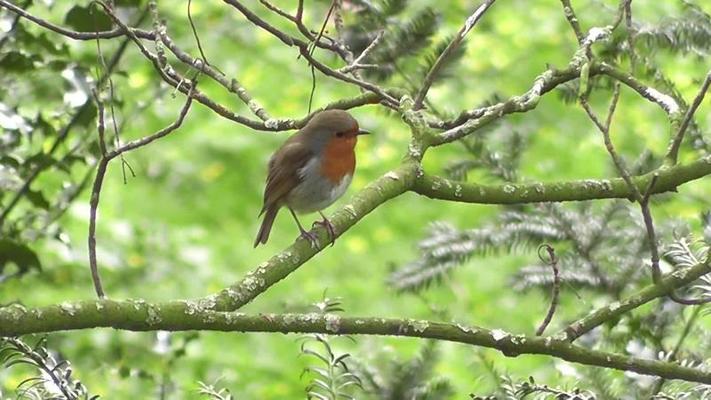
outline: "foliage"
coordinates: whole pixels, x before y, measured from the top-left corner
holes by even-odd
[[[378,67],[365,70],[366,75],[384,83],[398,82],[395,78],[409,86],[421,81],[437,60],[453,37],[451,36],[435,39],[442,17],[441,12],[433,7],[424,7],[412,12],[407,0],[380,0],[375,2],[365,1],[354,2],[357,9],[350,24],[345,26],[346,45],[356,54],[360,54],[375,38],[379,32],[383,32],[383,40],[368,56],[367,62]],[[465,54],[465,47],[463,46],[456,50],[452,56],[448,58],[440,78],[451,76],[451,67]],[[417,88],[412,86],[413,95]]]
[[[307,366],[302,373],[311,375],[311,382],[306,386],[307,398],[311,399],[324,400],[355,399],[351,394],[353,388],[361,388],[361,381],[359,377],[350,371],[348,364],[350,354],[346,353],[340,354],[335,351],[330,340],[326,335],[318,334],[304,336],[300,349],[301,355],[309,357],[317,364]],[[341,307],[341,300],[337,298],[327,298],[325,292],[322,300],[313,305],[317,312],[328,315],[337,312],[344,311]]]
[[[20,382],[16,390],[18,399],[67,400],[95,399],[99,396],[90,396],[86,387],[78,380],[72,376],[73,372],[70,362],[66,360],[57,361],[56,357],[51,354],[45,346],[45,338],[41,339],[32,347],[17,338],[0,338],[0,364],[4,368],[25,365],[34,369],[32,376]]]
[[[544,243],[554,246],[560,259],[562,300],[551,327],[553,333],[595,306],[617,301],[650,282],[647,266],[650,248],[638,207],[624,200],[490,207],[427,202],[414,196],[403,196],[362,221],[327,250],[248,308],[250,312],[285,309],[319,295],[327,286],[349,300],[349,314],[456,320],[530,333],[542,317],[553,279],[549,265],[536,261],[535,248]],[[0,390],[32,398],[53,398],[52,384],[76,391],[75,399],[89,396],[65,359],[71,359],[85,384],[106,398],[143,398],[154,392],[165,398],[296,398],[303,396],[304,376],[311,398],[434,399],[462,398],[466,393],[492,393],[481,398],[631,398],[688,399],[710,397],[708,386],[656,380],[534,357],[476,359],[474,351],[456,344],[383,339],[350,341],[319,334],[309,336],[298,346],[282,336],[213,333],[153,335],[97,330],[52,334],[52,344],[62,353],[50,353],[43,342],[33,347],[17,339],[3,339],[0,357],[13,367],[0,369]],[[86,261],[87,217],[91,183],[100,153],[93,89],[105,104],[109,147],[153,133],[174,119],[178,94],[126,38],[73,42],[2,9],[0,16],[0,303],[16,307],[50,304],[93,295]],[[266,159],[284,137],[257,134],[196,105],[181,131],[109,167],[102,196],[97,236],[100,265],[112,297],[157,300],[197,297],[223,288],[292,241],[296,233],[285,216],[277,222],[269,248],[253,250],[249,238],[255,229]],[[447,174],[452,180],[500,184],[616,176],[598,133],[578,108],[578,79],[556,87],[559,96],[542,97],[537,112],[507,116],[424,158],[426,172]],[[558,2],[517,1],[497,3],[446,64],[427,100],[427,109],[439,117],[494,104],[527,90],[547,65],[563,67],[578,48]],[[708,70],[711,19],[706,1],[634,2],[630,27],[623,19],[607,41],[595,43],[590,54],[674,98],[685,110]],[[414,95],[429,70],[473,10],[470,3],[396,0],[343,1],[344,41],[356,57],[383,31],[383,39],[362,62],[374,65],[360,71],[364,79]],[[223,4],[192,1],[192,14],[209,62],[241,82],[277,119],[305,116],[312,74],[292,47],[283,46]],[[707,368],[709,336],[708,308],[683,307],[665,298],[609,322],[578,340],[581,346]],[[707,260],[711,231],[708,178],[668,195],[654,196],[652,202],[665,273]],[[624,158],[637,161],[634,176],[661,166],[671,130],[663,113],[625,88],[613,125],[613,141]],[[374,108],[352,110],[363,126],[376,133],[361,141],[353,192],[397,165],[407,144],[403,122]],[[55,23],[82,32],[116,28],[94,3],[17,1],[20,6]],[[198,52],[183,3],[174,6],[159,2],[159,13],[174,41],[195,56]],[[681,154],[681,161],[710,151],[707,100],[691,123]],[[617,2],[574,2],[582,29],[612,24],[617,16]],[[318,77],[315,103],[321,105],[360,94],[357,89]],[[144,1],[117,1],[122,19],[130,25],[152,30]],[[249,109],[202,75],[199,88],[235,114],[248,115]],[[590,78],[591,105],[602,110],[615,82],[605,75]],[[307,28],[318,29],[330,3],[304,2]],[[706,276],[677,294],[691,299],[711,295],[711,281]],[[244,5],[277,27],[289,24],[254,1]],[[340,300],[322,300],[317,313],[340,313]],[[344,64],[318,50],[319,61],[340,67]],[[293,15],[297,1],[272,2]],[[136,179],[124,179],[124,166],[136,170]],[[338,36],[328,23],[326,36]],[[142,40],[154,52],[154,41]]]
[[[391,359],[380,362],[372,367],[363,363],[357,364],[357,373],[361,376],[366,392],[377,399],[388,400],[404,399],[423,400],[436,400],[450,398],[454,393],[451,383],[445,378],[436,375],[435,368],[440,360],[437,348],[437,344],[433,341],[427,341],[420,349],[418,354],[410,360],[399,360]]]

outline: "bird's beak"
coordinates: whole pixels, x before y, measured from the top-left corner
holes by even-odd
[[[372,133],[366,130],[360,129],[359,129],[357,133],[357,135],[368,135]]]

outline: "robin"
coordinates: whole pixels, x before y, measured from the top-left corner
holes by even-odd
[[[335,238],[334,227],[321,211],[343,195],[351,182],[355,167],[355,149],[358,135],[370,133],[360,129],[356,120],[347,112],[340,110],[327,110],[317,114],[298,132],[289,138],[270,158],[263,203],[260,216],[265,214],[253,247],[267,242],[273,224],[279,210],[284,206],[288,208],[295,220],[300,232],[300,236],[308,240],[312,246],[316,246],[316,235],[305,230],[298,219],[296,213],[310,213],[316,211],[322,216],[322,221],[316,221],[313,225],[322,225],[328,232],[333,242]]]

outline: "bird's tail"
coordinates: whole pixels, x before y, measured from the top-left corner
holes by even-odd
[[[266,244],[275,219],[279,210],[279,207],[273,205],[267,208],[260,228],[254,243],[254,247],[256,247],[260,244]]]

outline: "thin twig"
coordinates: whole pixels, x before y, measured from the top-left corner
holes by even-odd
[[[192,0],[188,0],[187,7],[187,14],[193,35],[196,41],[200,54],[205,65],[211,65],[208,60],[203,50],[199,36],[192,17],[191,10],[191,4]]]
[[[266,0],[259,0],[262,5],[278,15],[292,22],[303,36],[309,41],[314,43],[318,47],[334,52],[342,59],[350,63],[348,59],[349,51],[343,46],[336,42],[335,40],[324,35],[320,35],[322,39],[328,39],[329,43],[320,40],[315,40],[315,34],[317,33],[310,30],[303,24],[303,0],[299,2],[299,7],[297,11],[297,15],[293,16],[287,12]]]
[[[583,44],[584,36],[580,26],[579,21],[571,4],[570,0],[561,0],[563,7],[564,14],[569,24],[573,30],[579,44]]]
[[[159,36],[164,30],[164,26],[160,18],[158,7],[157,0],[151,0],[147,3],[151,13],[152,21],[153,31],[155,35],[154,41],[156,54],[161,68],[166,68],[167,64],[168,64],[167,59],[165,56],[164,48]]]
[[[684,135],[693,118],[693,117],[704,98],[711,85],[711,71],[709,71],[698,93],[687,111],[667,153],[667,160],[673,165],[677,163],[678,155]]]
[[[102,299],[106,297],[101,280],[98,268],[96,250],[96,227],[97,213],[101,191],[108,164],[115,157],[120,156],[124,153],[146,145],[174,131],[181,126],[189,110],[193,100],[192,93],[193,85],[191,85],[186,101],[181,110],[176,120],[166,127],[151,135],[127,143],[122,146],[107,153],[99,161],[90,199],[90,210],[88,239],[89,261],[92,279],[97,296]],[[103,113],[99,113],[100,120],[98,125],[103,128]]]
[[[352,61],[349,65],[344,67],[336,70],[342,73],[348,73],[360,69],[375,67],[376,69],[379,65],[371,64],[363,64],[363,60],[374,50],[381,41],[384,36],[385,31],[382,30],[377,33],[375,37],[367,47],[363,50],[359,56]]]
[[[312,43],[318,43],[318,40],[307,42],[289,35],[279,30],[262,19],[236,0],[222,0],[226,3],[234,7],[246,17],[250,22],[272,34],[286,45],[291,46],[298,46],[300,51],[301,56],[307,59],[311,65],[326,75],[361,87],[372,92],[379,94],[387,104],[392,108],[397,107],[398,101],[391,96],[383,89],[374,84],[346,75],[330,68],[316,60],[311,54],[310,48]],[[303,5],[301,1],[297,13],[297,20],[301,20],[301,16],[303,12]]]
[[[465,23],[460,29],[456,35],[440,55],[427,73],[425,77],[421,88],[415,97],[413,110],[421,109],[424,101],[429,90],[443,66],[459,46],[470,30],[475,26],[485,13],[493,4],[496,0],[486,0],[468,17]]]
[[[0,49],[7,43],[12,36],[14,32],[17,25],[22,17],[21,15],[16,13],[11,23],[9,28],[0,39]],[[23,9],[28,6],[31,2],[31,0],[26,0],[19,8]]]
[[[106,298],[98,269],[96,251],[96,219],[100,193],[107,166],[108,159],[104,157],[99,162],[94,183],[92,189],[92,193],[90,201],[90,208],[89,227],[88,238],[89,260],[92,280],[97,296],[101,299]]]
[[[640,206],[644,221],[651,253],[651,264],[652,274],[654,282],[658,282],[661,275],[659,264],[659,254],[658,249],[652,216],[649,207],[649,197],[652,193],[652,189],[658,175],[654,175],[648,189],[643,195],[633,180],[622,159],[617,152],[610,138],[610,128],[613,115],[619,98],[620,90],[620,83],[616,82],[614,88],[613,97],[609,107],[605,123],[602,123],[588,103],[586,97],[581,97],[580,102],[587,114],[602,134],[605,146],[619,174],[627,184],[631,191],[635,200]]]
[[[644,193],[642,193],[632,179],[631,175],[626,168],[622,159],[617,152],[610,138],[609,130],[611,122],[619,97],[619,82],[616,82],[613,97],[608,111],[608,115],[604,124],[599,119],[589,105],[585,97],[580,99],[581,104],[590,118],[601,132],[603,135],[605,146],[613,161],[619,173],[630,189],[634,198],[640,207],[644,222],[651,255],[651,269],[653,282],[658,283],[661,278],[660,259],[656,234],[653,219],[649,205],[651,194],[654,193],[654,187],[659,177],[658,173],[653,174],[648,187]],[[680,304],[689,305],[694,305],[703,304],[711,302],[711,298],[693,299],[685,299],[681,298],[672,291],[668,294],[670,299]]]
[[[654,173],[648,187],[639,203],[647,233],[651,256],[651,264],[653,281],[658,282],[661,277],[661,271],[659,264],[660,259],[656,234],[653,219],[649,205],[651,193],[652,193],[659,176],[658,173]],[[673,293],[669,297],[673,297]]]
[[[674,361],[684,342],[690,333],[699,316],[702,309],[700,306],[693,309],[692,314],[685,324],[683,330],[678,339],[674,347],[670,352],[666,354],[665,361]],[[658,394],[662,389],[666,381],[665,377],[657,379],[651,392],[651,396]]]
[[[632,0],[622,0],[623,4],[625,17],[625,21],[627,32],[626,40],[629,52],[631,65],[632,69],[635,69],[637,62],[637,56],[634,50],[635,32],[632,21],[632,7],[631,9]]]
[[[317,42],[323,37],[327,24],[334,10],[337,0],[332,0],[331,4],[327,12],[319,32],[315,39],[311,43],[311,49],[308,51],[313,55]]]
[[[545,317],[536,331],[536,336],[541,336],[551,321],[554,315],[559,302],[560,280],[559,272],[557,264],[558,260],[555,254],[555,250],[552,246],[545,244],[540,246],[539,245],[538,254],[541,261],[551,266],[553,272],[554,278],[551,290],[551,300],[549,308]],[[540,251],[545,249],[548,254],[548,258],[545,258]]]
[[[360,80],[337,71],[330,68],[317,60],[309,54],[306,47],[300,47],[300,54],[309,61],[309,63],[325,75],[330,76],[339,80],[356,85],[374,93],[375,93],[381,97],[384,105],[392,109],[396,109],[399,101],[393,97],[383,89],[376,85],[366,81]]]
[[[304,0],[298,0],[297,12],[296,13],[295,19],[298,21],[302,21],[303,16],[303,12],[304,6],[303,8],[304,2]]]
[[[100,39],[96,38],[97,58],[104,71],[109,88],[109,106],[116,147],[120,147],[120,138],[115,109],[115,92],[113,80],[111,76],[111,72],[108,68],[100,43]],[[122,176],[125,185],[127,181],[126,167],[128,167],[133,177],[135,177],[135,173],[129,163],[121,156]],[[93,23],[97,26],[96,18],[94,13],[92,13]],[[99,7],[96,3],[90,3],[94,6]],[[95,30],[98,31],[98,26]],[[100,122],[103,126],[103,121]],[[101,133],[103,137],[103,132],[101,132]]]
[[[238,0],[222,0],[226,3],[234,7],[246,17],[250,22],[272,34],[282,42],[288,46],[297,46],[301,55],[308,60],[311,65],[326,75],[348,83],[350,83],[377,94],[383,99],[384,105],[393,109],[397,108],[398,101],[395,99],[382,88],[372,83],[349,76],[332,69],[317,60],[309,54],[309,50],[310,44],[300,39],[291,36],[279,30],[262,19],[244,6]],[[303,7],[300,2],[300,9]]]
[[[639,189],[634,183],[630,174],[624,164],[624,162],[617,152],[611,140],[609,132],[610,128],[610,124],[619,98],[620,88],[619,82],[615,82],[613,97],[608,110],[608,114],[604,124],[598,117],[590,106],[586,98],[581,98],[580,102],[582,106],[591,120],[602,134],[605,146],[617,170],[620,175],[628,185],[636,201],[642,201],[642,195]]]
[[[297,21],[296,17],[292,16],[292,15],[266,0],[259,0],[261,4],[277,14],[287,19],[292,22],[296,23]]]
[[[126,35],[124,29],[117,28],[109,31],[93,32],[79,32],[70,30],[35,16],[29,13],[23,9],[5,0],[0,0],[0,6],[49,30],[75,40],[93,40],[98,38],[103,39],[109,39]],[[147,31],[135,28],[129,28],[136,37],[152,40],[154,36],[152,32]]]
[[[313,56],[316,47],[316,43],[320,40],[323,35],[328,22],[334,10],[337,0],[332,0],[331,6],[329,8],[325,17],[321,28],[317,36],[312,42],[311,48],[308,51],[309,55]],[[308,113],[311,113],[312,106],[317,84],[316,79],[315,68],[312,64],[311,67],[312,85],[309,97],[308,106]]]

